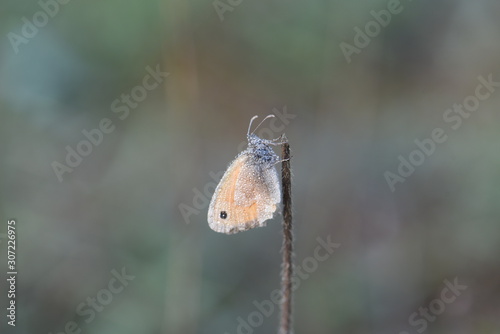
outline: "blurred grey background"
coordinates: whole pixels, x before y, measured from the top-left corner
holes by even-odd
[[[500,206],[499,104],[500,4],[496,1],[249,1],[245,0],[195,1],[151,0],[131,2],[112,0],[90,1],[2,1],[0,13],[0,187],[0,262],[4,278],[7,271],[7,219],[16,218],[17,256],[16,327],[7,325],[7,281],[0,280],[1,333],[277,333],[279,309],[265,302],[279,286],[281,236],[280,213],[266,227],[230,236],[211,231],[206,220],[208,202],[221,172],[244,146],[247,123],[253,115],[278,114],[273,122],[266,122],[257,133],[267,138],[286,132],[292,149],[294,217],[296,263],[303,270],[295,294],[295,333],[500,333]],[[321,262],[315,256],[320,238],[340,245]],[[471,111],[458,109],[464,102]]]

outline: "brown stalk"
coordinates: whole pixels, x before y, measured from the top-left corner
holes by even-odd
[[[281,282],[282,295],[281,304],[281,313],[279,330],[279,334],[290,334],[293,332],[292,315],[292,287],[293,265],[293,245],[292,222],[292,210],[291,187],[290,154],[290,147],[285,135],[283,133],[282,140],[282,190],[283,212],[283,242],[282,249],[283,257],[282,261]]]

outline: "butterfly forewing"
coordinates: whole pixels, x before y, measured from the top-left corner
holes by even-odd
[[[273,185],[277,184],[277,175],[274,168],[263,170],[257,165],[249,161],[250,155],[243,152],[231,164],[221,180],[215,192],[210,205],[208,219],[210,227],[215,231],[229,234],[247,230],[256,227],[265,225],[264,221],[271,218],[276,208],[276,204],[279,203],[279,188]],[[269,180],[269,184],[262,180]]]

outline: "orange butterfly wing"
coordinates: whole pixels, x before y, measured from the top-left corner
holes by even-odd
[[[208,213],[208,222],[213,231],[230,234],[248,230],[259,226],[263,226],[266,219],[272,218],[272,215],[276,209],[276,203],[280,201],[270,197],[266,184],[262,184],[262,175],[258,175],[258,173],[254,166],[247,161],[251,157],[247,154],[240,154],[231,164],[222,178],[216,189],[211,201]]]

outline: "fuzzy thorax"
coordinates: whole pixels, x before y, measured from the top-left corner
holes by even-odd
[[[265,167],[270,168],[274,166],[279,160],[279,157],[275,153],[271,146],[273,142],[270,140],[263,139],[254,134],[247,135],[248,144],[248,148],[246,151],[252,154],[253,160],[254,158],[256,162],[263,163]]]

